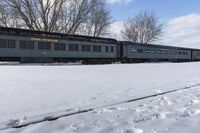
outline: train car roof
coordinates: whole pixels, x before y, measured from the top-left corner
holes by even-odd
[[[53,32],[49,32],[33,30],[24,29],[14,28],[4,27],[0,27],[0,34],[7,35],[12,35],[23,36],[40,37],[44,37],[60,39],[64,39],[78,41],[89,41],[93,42],[110,43],[117,43],[117,40],[116,39],[106,38],[98,37],[86,36],[80,35],[68,34]]]
[[[96,37],[80,35],[68,34],[53,32],[49,32],[33,30],[23,29],[16,28],[4,27],[0,27],[0,34],[3,35],[21,36],[38,37],[44,37],[54,39],[63,39],[75,41],[86,41],[103,43],[107,43],[114,44],[112,43],[118,44],[118,41],[115,39],[110,38]],[[172,48],[188,50],[189,49],[196,50],[200,50],[200,49],[190,48],[181,47],[171,46],[162,45],[150,44],[135,43],[128,41],[119,41],[122,42],[124,44],[139,45],[157,48]]]
[[[200,49],[191,48],[181,47],[171,46],[156,44],[150,44],[136,43],[129,41],[121,41],[123,44],[127,44],[128,46],[128,44],[140,46],[145,46],[145,47],[149,46],[147,47],[158,48],[172,48],[175,49],[173,48],[177,49],[188,50],[200,50]]]

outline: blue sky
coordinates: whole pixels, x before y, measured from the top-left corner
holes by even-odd
[[[160,19],[161,22],[164,26],[164,36],[160,43],[168,45],[179,46],[187,47],[200,48],[200,1],[198,0],[107,0],[108,5],[111,11],[111,13],[115,22],[112,27],[113,28],[113,32],[118,39],[120,35],[120,31],[123,27],[123,22],[130,16],[134,16],[134,14],[140,11],[154,11]]]
[[[120,20],[124,20],[129,16],[139,11],[147,10],[148,11],[155,11],[160,18],[168,18],[185,15],[186,14],[197,12],[200,12],[200,1],[198,0],[133,0],[129,2],[123,2],[123,0],[122,1],[122,3],[118,2],[114,3],[110,3],[109,6],[110,7],[112,12],[112,17],[113,15],[115,19]]]

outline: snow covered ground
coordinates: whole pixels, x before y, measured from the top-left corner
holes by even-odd
[[[200,63],[165,63],[155,64],[124,64],[102,65],[48,66],[22,66],[18,65],[14,66],[0,66],[0,132],[61,132],[74,133],[78,132],[91,133],[97,132],[102,133],[175,133],[179,132],[186,133],[190,132],[194,133],[198,133],[200,128]],[[12,126],[12,122],[19,119],[21,123],[36,121],[43,118],[64,113],[68,111],[71,112],[92,108],[95,110],[84,113],[61,118],[54,121],[47,121],[17,129],[9,128]],[[137,101],[112,105],[111,104],[138,98],[171,90],[180,89],[188,87],[188,89],[166,94]]]

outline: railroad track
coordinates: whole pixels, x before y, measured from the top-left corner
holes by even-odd
[[[126,100],[118,102],[114,102],[109,104],[100,105],[100,106],[87,107],[83,107],[79,109],[67,109],[67,110],[54,113],[50,113],[46,115],[42,116],[36,116],[32,117],[29,119],[23,121],[23,120],[18,119],[11,121],[7,123],[4,123],[4,125],[0,126],[0,130],[3,130],[15,128],[20,128],[35,124],[47,121],[54,121],[60,118],[71,116],[75,115],[82,114],[93,111],[99,109],[108,107],[118,105],[134,102],[159,96],[167,94],[172,93],[183,90],[188,90],[198,86],[200,86],[200,83],[192,85],[177,89],[172,90],[159,93],[155,94],[149,95],[142,97],[131,99]]]

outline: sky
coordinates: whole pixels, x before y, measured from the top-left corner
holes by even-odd
[[[107,3],[112,15],[114,22],[111,27],[112,37],[119,39],[117,40],[122,40],[122,38],[120,34],[120,32],[123,28],[123,22],[127,20],[130,16],[133,16],[140,11],[151,11],[155,12],[160,21],[163,25],[163,29],[164,33],[162,38],[159,43],[160,44],[165,45],[185,47],[198,48],[200,48],[200,0],[107,0]]]

